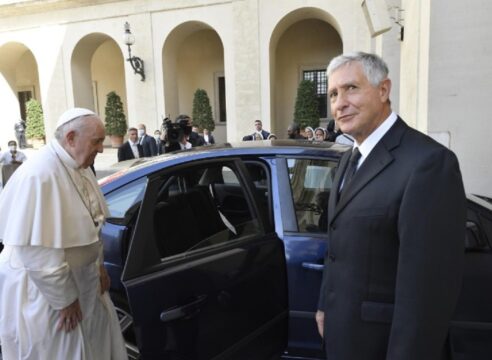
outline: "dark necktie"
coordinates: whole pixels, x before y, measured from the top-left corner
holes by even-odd
[[[357,170],[357,168],[358,162],[361,156],[361,154],[358,148],[355,148],[352,152],[345,173],[343,185],[341,192],[348,187],[353,177]]]

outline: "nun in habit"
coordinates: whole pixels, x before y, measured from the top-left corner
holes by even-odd
[[[17,359],[41,360],[54,359],[92,360],[97,359],[126,359],[127,356],[116,313],[108,294],[109,278],[103,266],[103,254],[100,231],[108,212],[103,196],[89,167],[98,153],[103,151],[104,127],[99,117],[90,110],[75,108],[64,113],[58,121],[54,139],[23,164],[13,175],[0,196],[0,239],[5,247],[0,256],[0,340],[4,360]]]

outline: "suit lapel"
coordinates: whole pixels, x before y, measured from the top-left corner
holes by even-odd
[[[397,120],[394,124],[372,150],[367,158],[357,171],[351,182],[348,186],[342,193],[337,204],[336,197],[330,197],[329,218],[329,224],[331,224],[339,214],[347,205],[367,184],[390,164],[394,161],[391,151],[400,144],[401,138],[408,127],[399,116]],[[343,175],[344,171],[338,171],[334,181],[333,190],[338,191],[340,182]],[[344,155],[340,165],[345,169],[351,153]]]

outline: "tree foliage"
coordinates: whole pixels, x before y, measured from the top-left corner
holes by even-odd
[[[212,115],[212,111],[209,98],[206,91],[202,89],[197,89],[194,95],[192,117],[193,121],[193,125],[198,127],[201,132],[203,129],[207,129],[212,132],[215,128],[215,124]]]
[[[297,96],[295,106],[294,118],[294,122],[298,124],[301,129],[309,126],[313,128],[318,127],[320,122],[320,118],[318,102],[315,84],[309,80],[303,80],[299,84],[297,92]]]
[[[44,120],[43,111],[40,102],[34,99],[30,99],[26,104],[26,137],[30,139],[45,139],[45,135]]]
[[[112,91],[107,94],[107,99],[105,109],[105,129],[107,135],[125,136],[127,129],[126,117],[123,109],[123,105],[120,96],[113,91]]]

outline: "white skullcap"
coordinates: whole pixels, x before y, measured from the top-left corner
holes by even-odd
[[[82,108],[73,108],[64,112],[57,121],[56,128],[57,129],[63,125],[79,117],[83,116],[92,115],[96,115],[94,112],[88,109]]]

